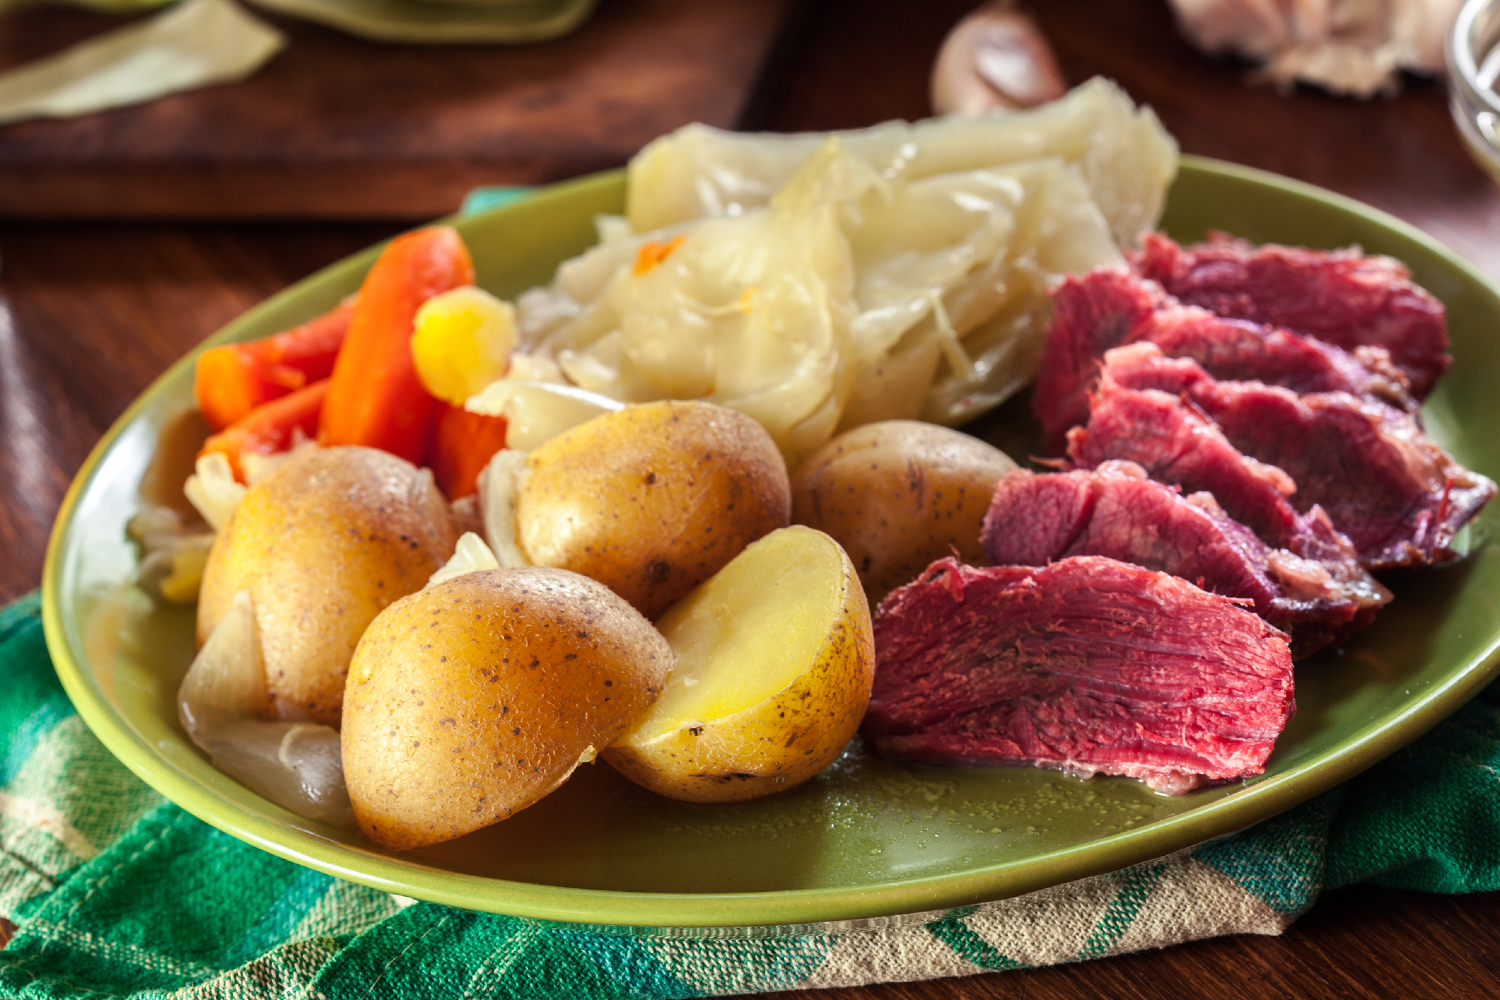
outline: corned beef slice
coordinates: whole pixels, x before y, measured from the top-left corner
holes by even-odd
[[[1265,545],[1247,528],[1228,517],[1208,493],[1183,497],[1176,489],[1145,478],[1145,470],[1132,462],[1108,461],[1095,470],[1041,475],[1018,469],[999,483],[984,523],[982,538],[990,564],[1040,566],[1075,555],[1104,556],[1177,576],[1213,593],[1253,601],[1255,612],[1291,636],[1293,658],[1301,658],[1370,623],[1391,595],[1356,565],[1336,565],[1353,579],[1337,579],[1326,565]]]
[[[1210,492],[1227,514],[1274,548],[1284,548],[1302,557],[1345,562],[1359,572],[1353,548],[1334,528],[1320,508],[1301,516],[1287,498],[1296,486],[1284,472],[1249,458],[1234,448],[1211,420],[1170,391],[1126,389],[1117,384],[1107,373],[1094,396],[1088,425],[1068,432],[1068,455],[1077,466],[1090,469],[1114,458],[1140,464],[1152,479],[1181,487],[1185,493]],[[1135,351],[1148,344],[1118,350]]]
[[[1453,558],[1452,537],[1495,494],[1495,483],[1464,468],[1425,435],[1409,413],[1343,393],[1297,393],[1255,382],[1218,382],[1191,360],[1166,358],[1150,344],[1137,344],[1107,354],[1104,378],[1126,389],[1160,389],[1175,393],[1212,419],[1235,449],[1288,475],[1296,487],[1288,498],[1297,509],[1307,512],[1315,503],[1326,510],[1334,525],[1351,540],[1362,564],[1371,569],[1428,564]],[[1210,489],[1229,510],[1224,492]]]
[[[1193,358],[1218,379],[1254,380],[1287,387],[1299,392],[1345,391],[1382,400],[1404,408],[1416,409],[1404,374],[1391,364],[1383,348],[1366,349],[1364,360],[1313,338],[1243,320],[1221,318],[1202,308],[1182,305],[1153,282],[1119,269],[1099,269],[1081,278],[1067,278],[1053,294],[1053,317],[1044,348],[1032,405],[1042,424],[1048,450],[1060,451],[1067,430],[1088,420],[1088,393],[1098,379],[1100,359],[1108,349],[1143,340],[1157,344],[1166,356]]]
[[[1137,777],[1159,792],[1180,793],[1201,784],[1261,774],[1275,740],[1294,710],[1291,660],[1285,637],[1256,615],[1175,577],[1105,558],[1076,556],[1044,568],[963,566],[951,558],[934,563],[914,582],[888,595],[874,620],[878,668],[863,734],[883,755],[935,764],[1032,764],[1086,776],[1099,773]]]
[[[1386,348],[1392,361],[1408,375],[1415,398],[1424,399],[1435,381],[1451,365],[1444,305],[1409,279],[1409,272],[1402,263],[1385,256],[1366,256],[1356,248],[1320,251],[1267,244],[1259,247],[1216,232],[1205,244],[1183,248],[1162,234],[1149,234],[1131,261],[1139,272],[1185,303],[1204,307],[1219,315],[1290,328],[1351,351],[1364,346]]]

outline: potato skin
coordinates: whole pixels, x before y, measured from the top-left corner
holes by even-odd
[[[382,451],[360,447],[313,449],[294,458],[251,488],[215,542],[206,567],[198,606],[197,637],[200,646],[230,607],[235,591],[250,590],[266,666],[270,718],[306,719],[338,728],[348,665],[364,629],[386,605],[421,588],[453,552],[457,538],[449,507],[427,472]]]
[[[565,781],[589,747],[604,748],[657,698],[674,658],[664,637],[634,609],[598,582],[564,570],[531,567],[474,572],[441,583],[390,605],[370,627],[357,649],[347,683],[342,741],[345,778],[359,828],[370,840],[400,850],[441,842],[497,822],[533,803]]]
[[[836,436],[800,466],[793,481],[793,521],[827,532],[846,550],[855,566],[872,607],[894,588],[910,582],[936,558],[948,556],[955,547],[964,563],[983,565],[985,558],[979,539],[982,520],[992,499],[996,483],[1017,466],[1005,453],[971,436],[939,425],[898,419],[868,424]]]
[[[755,420],[734,410],[702,402],[664,401],[637,405],[597,417],[549,441],[528,455],[525,472],[517,484],[516,517],[521,546],[535,564],[574,570],[606,584],[652,621],[736,556],[750,542],[790,522],[790,487],[784,460],[768,433]]]
[[[853,565],[841,550],[844,569],[839,612],[812,664],[792,683],[762,703],[692,729],[677,730],[642,745],[615,744],[601,754],[606,761],[637,784],[673,799],[702,803],[743,802],[797,786],[837,759],[857,731],[868,705],[876,665],[870,610]]]

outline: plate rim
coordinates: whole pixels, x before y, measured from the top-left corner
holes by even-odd
[[[80,650],[75,658],[61,610],[62,547],[79,505],[113,445],[157,393],[208,347],[234,339],[238,330],[297,295],[307,283],[369,266],[384,241],[328,265],[247,310],[174,363],[131,403],[90,452],[66,492],[49,537],[42,580],[42,616],[48,650],[64,689],[88,728],[130,771],[179,807],[227,834],[284,859],[371,888],[465,909],[605,928],[741,929],[753,933],[776,933],[841,921],[896,918],[1007,898],[1156,859],[1242,829],[1296,805],[1359,773],[1444,720],[1500,671],[1500,637],[1493,639],[1471,668],[1427,689],[1387,722],[1365,726],[1332,751],[1193,810],[1134,829],[1032,858],[999,863],[965,871],[861,885],[753,892],[665,893],[540,885],[449,871],[364,853],[249,812],[182,773],[140,737],[104,694]],[[1500,285],[1426,233],[1380,210],[1322,188],[1265,171],[1185,154],[1179,168],[1268,186],[1360,216],[1417,243],[1484,288],[1500,305]],[[619,183],[624,171],[611,170],[540,188],[525,205]],[[469,218],[511,211],[514,206],[502,206]]]

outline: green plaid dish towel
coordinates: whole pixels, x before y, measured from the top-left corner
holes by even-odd
[[[0,957],[0,995],[26,998],[163,997],[205,1000],[510,997],[645,998],[695,997],[926,979],[1082,960],[1231,933],[1280,934],[1323,890],[1358,881],[1440,892],[1492,891],[1500,883],[1500,683],[1416,743],[1344,785],[1246,831],[1161,860],[1004,901],[892,921],[777,932],[612,931],[475,913],[408,900],[329,877],[261,852],[187,815],[134,778],[90,733],[61,690],[46,652],[36,594],[0,610],[0,911],[18,926]]]

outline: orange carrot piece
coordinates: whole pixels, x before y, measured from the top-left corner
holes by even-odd
[[[472,413],[462,408],[446,404],[438,422],[429,463],[437,484],[452,501],[476,493],[478,477],[493,455],[505,447],[507,424],[506,417]]]
[[[646,243],[639,248],[632,272],[637,276],[642,276],[649,273],[669,256],[685,240],[685,234],[681,234],[664,244],[659,242],[653,241]]]
[[[378,258],[363,283],[346,338],[334,368],[318,437],[323,445],[361,445],[378,448],[422,465],[440,404],[424,389],[417,375],[410,344],[415,313],[426,300],[452,288],[473,283],[474,273],[469,253],[455,229],[435,225],[394,238]]]
[[[281,333],[250,342],[217,346],[201,354],[196,364],[194,392],[199,408],[212,429],[223,430],[263,404],[330,376],[355,308],[351,298],[325,314]]]
[[[216,451],[225,453],[236,479],[242,483],[246,481],[242,463],[244,454],[251,453],[267,455],[285,451],[294,444],[299,429],[302,436],[309,439],[315,437],[319,424],[319,419],[331,381],[325,379],[263,404],[226,429],[208,438],[199,455]]]

